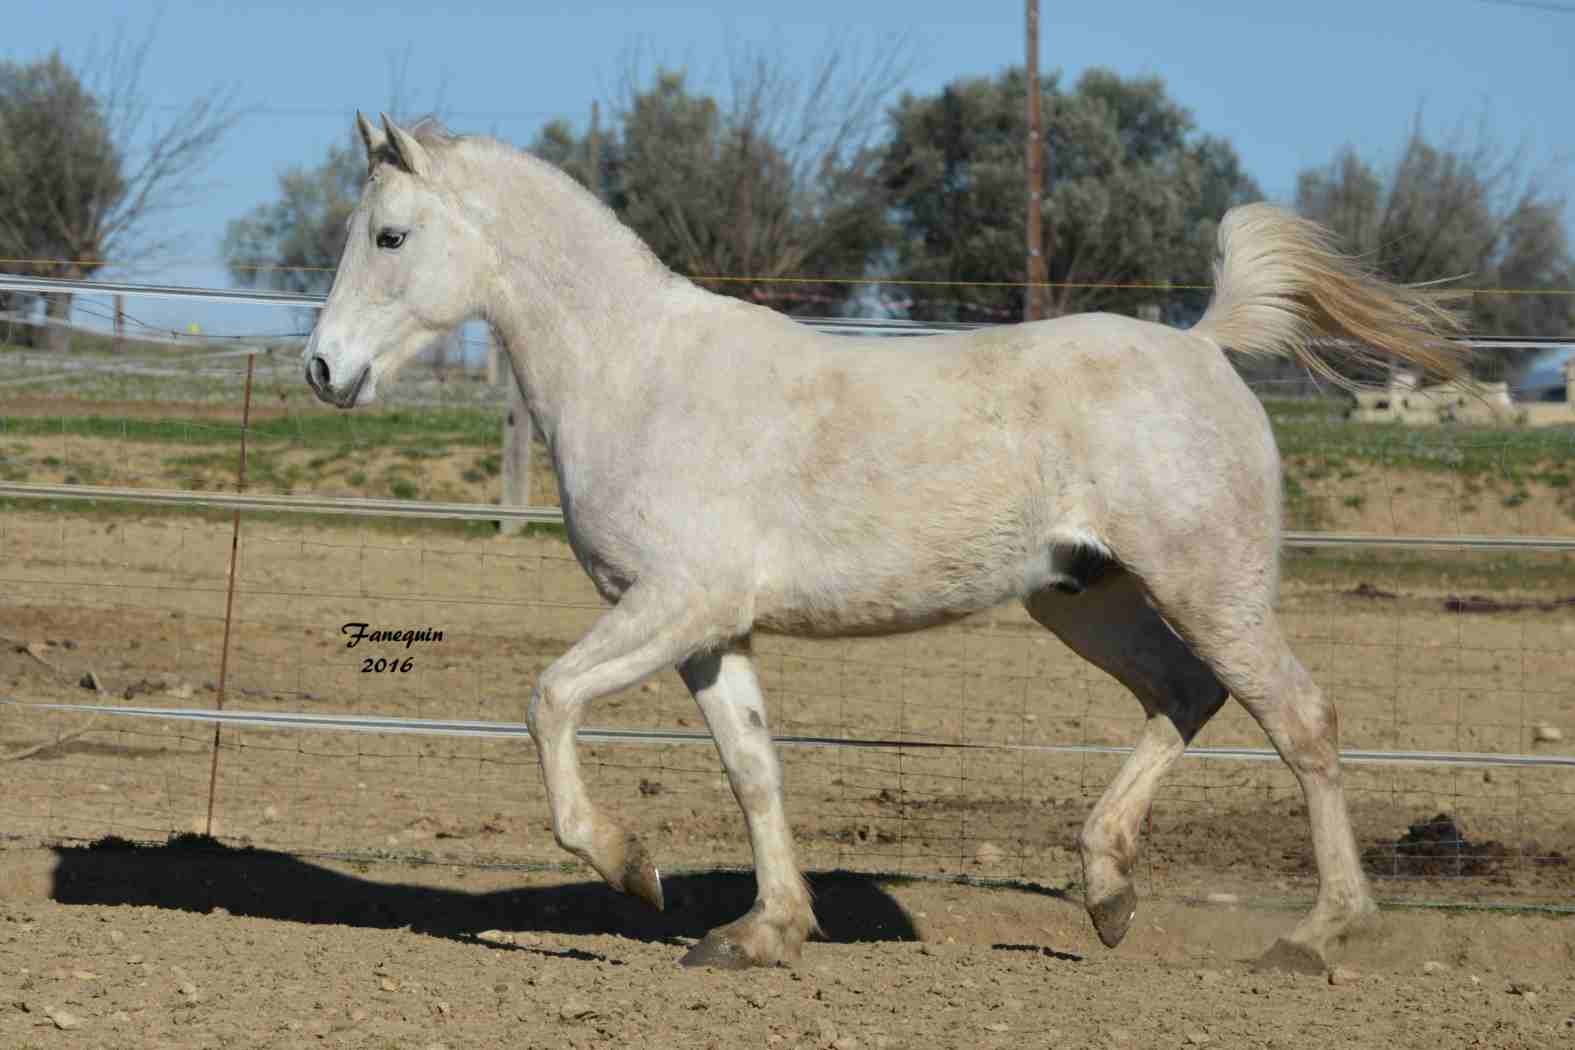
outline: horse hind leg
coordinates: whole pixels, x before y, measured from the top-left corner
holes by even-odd
[[[1125,685],[1142,702],[1147,718],[1136,747],[1094,807],[1080,836],[1086,907],[1103,944],[1113,948],[1124,938],[1138,903],[1132,881],[1140,829],[1161,780],[1199,730],[1222,705],[1228,693],[1218,679],[1149,604],[1135,578],[1122,569],[1107,565],[1074,574],[1075,587],[1059,582],[1028,597],[1025,604],[1030,614],[1081,656]]]
[[[1269,578],[1262,573],[1233,578],[1232,567],[1250,566],[1250,559],[1199,561],[1213,569],[1190,582],[1188,595],[1156,594],[1156,604],[1236,698],[1257,721],[1300,784],[1305,797],[1319,879],[1318,897],[1312,910],[1264,956],[1262,962],[1273,967],[1312,971],[1323,969],[1328,947],[1369,926],[1377,912],[1361,865],[1343,788],[1338,752],[1338,722],[1336,710],[1289,647],[1272,606],[1271,595],[1252,588],[1252,580]]]

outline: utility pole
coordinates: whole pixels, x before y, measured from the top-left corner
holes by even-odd
[[[1047,279],[1047,267],[1042,248],[1041,204],[1044,184],[1042,163],[1045,150],[1042,131],[1039,71],[1039,0],[1027,0],[1026,63],[1028,126],[1026,175],[1027,181],[1027,285],[1025,289],[1024,320],[1035,320],[1045,316],[1044,302],[1047,291],[1043,286]]]
[[[590,190],[599,200],[602,196],[599,162],[600,153],[599,130],[599,101],[593,99],[590,128],[588,138],[588,160],[587,183]]]

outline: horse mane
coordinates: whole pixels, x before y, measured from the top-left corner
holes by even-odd
[[[540,184],[544,185],[583,205],[588,212],[605,220],[616,238],[626,239],[640,257],[658,270],[666,279],[692,285],[687,278],[668,267],[635,229],[628,225],[608,203],[564,169],[527,149],[490,135],[453,133],[438,118],[430,115],[419,119],[407,131],[439,158],[455,160],[472,167],[483,168],[500,164],[525,170]]]
[[[442,148],[458,142],[462,137],[451,131],[436,114],[426,114],[416,119],[406,130],[424,146]]]

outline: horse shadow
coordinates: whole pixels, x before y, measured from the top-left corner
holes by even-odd
[[[142,844],[113,840],[82,847],[57,847],[50,897],[61,904],[147,906],[205,914],[221,908],[230,914],[308,924],[333,924],[378,929],[409,929],[426,935],[475,943],[476,934],[489,930],[577,935],[611,934],[648,942],[679,945],[745,913],[755,901],[755,882],[750,873],[721,871],[663,876],[665,908],[661,913],[596,881],[478,892],[408,883],[384,882],[334,870],[289,854],[262,849],[229,847],[208,838],[195,845],[177,838],[166,844]],[[847,872],[828,872],[808,875],[825,942],[919,941],[914,921],[873,876]]]

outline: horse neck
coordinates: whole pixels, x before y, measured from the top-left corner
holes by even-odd
[[[643,356],[652,353],[669,291],[687,283],[667,270],[634,234],[580,186],[535,162],[513,158],[512,177],[496,180],[502,198],[488,218],[499,260],[486,317],[511,359],[536,427],[550,445],[555,445],[575,421],[622,411],[622,402],[638,395]]]

